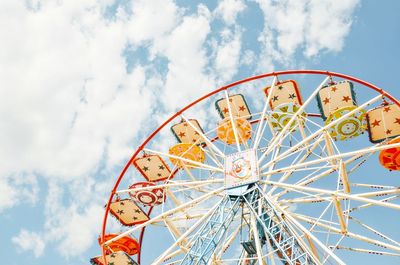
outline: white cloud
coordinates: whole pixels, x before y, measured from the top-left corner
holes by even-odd
[[[235,30],[227,30],[221,35],[223,36],[220,44],[215,47],[216,52],[215,65],[216,74],[219,82],[221,85],[227,82],[230,82],[233,76],[237,73],[239,65],[239,61],[241,52],[241,33],[239,29]]]
[[[28,174],[19,173],[6,177],[0,178],[0,213],[5,210],[26,202],[33,205],[37,202],[38,197],[39,189],[36,177],[34,175]]]
[[[292,60],[296,51],[302,51],[306,57],[315,56],[322,52],[339,52],[343,47],[344,39],[348,35],[352,21],[352,15],[359,1],[357,0],[336,1],[332,0],[326,1],[311,0],[291,1],[287,0],[283,1],[257,1],[264,14],[264,29],[259,38],[263,49],[263,58],[269,58],[269,62],[262,62],[259,67],[262,71],[271,70],[272,63],[275,61],[285,64]]]
[[[217,7],[214,11],[216,17],[222,16],[222,18],[225,22],[226,23],[230,25],[235,23],[238,14],[243,11],[246,7],[245,3],[241,0],[222,0],[224,1],[219,1],[219,3]]]
[[[45,244],[42,238],[39,234],[22,229],[18,235],[12,238],[12,242],[18,247],[19,251],[33,251],[34,255],[36,258],[42,256],[43,253],[45,248]]]
[[[99,233],[103,212],[104,199],[115,179],[114,167],[126,161],[138,141],[149,129],[153,129],[175,110],[216,88],[216,84],[231,82],[241,65],[252,65],[256,60],[255,52],[249,48],[242,52],[242,42],[246,31],[236,24],[237,16],[247,8],[242,0],[223,0],[213,12],[201,3],[193,14],[180,7],[173,0],[131,1],[127,8],[118,8],[114,18],[104,18],[105,11],[114,1],[85,0],[81,1],[24,1],[3,1],[0,11],[0,78],[2,82],[0,89],[0,159],[2,163],[0,170],[0,212],[25,202],[36,204],[39,190],[36,177],[29,172],[45,177],[49,187],[44,209],[45,223],[40,233],[23,230],[12,240],[22,251],[32,251],[37,258],[42,254],[46,245],[54,247],[65,257],[80,256],[94,243]],[[265,1],[259,4],[265,15],[264,31],[260,35],[262,51],[259,69],[271,71],[276,60],[289,61],[297,50],[304,50],[305,56],[313,56],[322,51],[340,51],[351,24],[351,15],[358,1],[327,2],[305,1]],[[128,73],[123,54],[128,44],[134,50],[144,48],[148,53],[145,64],[133,65]],[[208,105],[199,110],[190,110],[187,116],[199,118],[204,126],[219,119],[214,108]],[[169,131],[165,130],[159,140],[166,148],[174,140]],[[220,17],[225,23],[218,37],[209,36],[216,33],[212,23]],[[161,59],[167,64],[161,70],[155,61]],[[110,177],[106,180],[99,180],[98,171]]]
[[[207,37],[210,32],[210,13],[206,6],[200,5],[199,6],[196,14],[185,16],[180,24],[167,37],[157,40],[152,50],[152,53],[167,58],[168,62],[168,72],[165,78],[165,86],[162,91],[161,99],[168,111],[184,106],[192,100],[202,95],[213,87],[213,78],[206,74],[208,61],[205,47],[204,47]]]

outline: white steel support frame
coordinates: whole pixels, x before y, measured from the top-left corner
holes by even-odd
[[[288,123],[278,132],[272,129],[268,115],[275,112],[268,108],[278,78],[274,75],[262,112],[257,113],[258,120],[251,120],[252,124],[259,122],[253,137],[252,147],[261,156],[257,159],[260,179],[257,183],[249,185],[247,190],[235,198],[224,193],[224,159],[231,154],[233,149],[239,152],[248,149],[248,142],[243,142],[238,132],[237,118],[229,101],[228,88],[221,90],[225,96],[229,117],[236,143],[230,147],[225,143],[219,143],[217,138],[209,137],[214,130],[204,132],[195,126],[193,122],[182,114],[177,114],[201,137],[194,145],[198,144],[200,140],[204,143],[200,146],[206,154],[206,161],[200,162],[185,158],[183,153],[179,156],[146,148],[141,150],[177,161],[175,170],[181,174],[173,180],[172,172],[165,182],[146,187],[116,190],[114,193],[118,196],[133,192],[148,191],[158,188],[163,190],[166,201],[150,220],[135,226],[102,244],[107,248],[113,242],[127,235],[135,233],[148,226],[166,227],[170,232],[173,243],[151,264],[209,264],[218,265],[233,262],[240,264],[274,265],[276,260],[292,265],[336,263],[345,264],[337,255],[337,250],[345,250],[363,253],[400,257],[400,241],[388,235],[352,216],[353,212],[376,206],[394,210],[400,210],[400,205],[395,200],[400,199],[400,189],[395,186],[360,183],[350,175],[374,153],[391,148],[400,148],[400,143],[390,144],[385,141],[371,147],[341,153],[329,134],[328,129],[383,98],[381,94],[370,99],[331,123],[321,126],[306,118],[304,124],[300,121],[302,113],[326,83],[330,77],[326,77],[323,81],[291,117]],[[238,223],[240,208],[246,215],[246,238],[254,241],[255,252],[248,254],[245,250],[240,257],[228,257],[231,245],[237,244],[244,225],[232,227]],[[388,249],[393,252],[347,246],[345,238]],[[353,225],[359,226],[380,240],[352,232]],[[315,212],[303,214],[292,206],[317,207]],[[264,132],[269,135],[267,126],[271,129],[272,138],[268,140]],[[317,184],[325,182],[331,184],[323,188]],[[292,134],[294,121],[299,130]],[[335,172],[334,180],[324,178]],[[229,202],[225,206],[221,206],[224,201]],[[276,177],[277,181],[271,181]]]
[[[260,167],[260,170],[263,170],[272,164],[279,160],[284,158],[289,155],[293,152],[295,151],[301,146],[307,143],[313,139],[317,136],[322,133],[328,129],[356,113],[358,111],[368,106],[381,99],[382,99],[382,95],[379,95],[366,102],[349,112],[337,119],[328,124],[311,134],[306,138],[301,141],[292,147],[281,154],[272,161],[271,161]]]
[[[275,145],[280,143],[283,138],[283,137],[286,132],[291,126],[294,121],[298,119],[296,118],[303,112],[306,107],[315,97],[319,91],[325,84],[329,79],[329,76],[327,76],[308,98],[292,116],[288,123],[286,124],[280,132],[269,145],[267,149],[262,155],[259,159],[259,164],[261,164],[264,159],[271,151],[275,146]]]

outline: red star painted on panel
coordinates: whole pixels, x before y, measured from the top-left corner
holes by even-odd
[[[180,132],[178,135],[180,136],[178,137],[182,137],[180,138],[185,137],[185,133],[184,132]]]
[[[384,108],[384,112],[389,112],[390,111],[390,107],[389,106]]]
[[[350,96],[343,96],[342,102],[343,101],[347,102],[351,100]]]
[[[381,121],[382,120],[375,120],[372,124],[373,127],[379,126]]]
[[[196,130],[194,133],[195,135],[199,135],[199,134]]]
[[[226,115],[229,111],[228,108],[224,108],[223,111]]]
[[[186,127],[189,125],[185,122],[184,124],[183,122],[183,126]]]
[[[229,98],[229,102],[232,102],[234,100],[231,98]]]
[[[338,89],[336,88],[338,87],[334,86],[332,88],[331,86],[331,91],[334,92]]]
[[[239,111],[245,111],[245,106],[239,106]]]
[[[395,118],[395,122],[393,123],[398,123],[400,126],[400,118]]]
[[[323,100],[324,104],[328,104],[330,101],[330,99],[328,98],[326,98]]]
[[[388,129],[386,130],[386,134],[391,134],[392,130]]]

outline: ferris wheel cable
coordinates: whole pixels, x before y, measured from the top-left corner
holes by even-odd
[[[224,199],[221,199],[218,204],[217,202],[213,207],[209,209],[207,213],[194,224],[173,243],[162,255],[158,257],[154,263],[151,264],[156,265],[157,265],[164,261],[167,255],[177,246],[189,235],[201,224],[217,209],[219,205],[223,200]]]
[[[319,138],[303,156],[300,160],[296,160],[300,157],[301,153],[299,153],[298,158],[297,156],[294,160],[294,163],[301,163],[305,161],[312,153],[314,149],[318,146],[319,141],[322,141],[322,138]],[[282,182],[283,182],[287,180],[295,171],[296,170],[291,170],[287,172],[277,181]],[[271,195],[276,189],[276,187],[272,187],[271,190],[266,194]],[[268,180],[268,175],[267,178]]]
[[[218,147],[214,145],[204,133],[195,126],[182,114],[181,113],[181,118],[195,130],[207,143],[208,145],[222,157],[223,157],[224,159],[225,155]]]
[[[230,120],[232,127],[234,135],[237,148],[238,152],[241,152],[241,149],[238,135],[236,126],[236,122],[233,118],[232,110],[230,104],[228,92],[227,90],[224,90],[225,95],[225,99],[227,103],[227,106],[229,114]]]
[[[295,219],[291,214],[291,213],[285,210],[277,204],[267,199],[267,196],[263,193],[262,192],[262,196],[269,201],[270,204],[278,211],[283,214],[284,214],[285,218],[297,228],[310,238],[322,249],[328,254],[338,263],[342,265],[346,264],[338,257],[317,238]],[[308,247],[303,243],[303,247],[308,250]],[[295,235],[297,234],[293,229],[293,234]],[[303,242],[300,238],[298,238],[299,242]]]
[[[398,188],[400,187],[392,186],[384,185],[380,185],[364,183],[352,183],[351,186],[357,187],[361,187],[375,189],[393,189]]]
[[[352,232],[348,231],[345,235],[350,238],[354,239],[370,244],[375,245],[379,247],[390,249],[398,252],[400,251],[400,247],[389,244],[378,240],[372,239],[368,237],[359,235]],[[317,222],[317,225],[322,228],[326,229],[339,235],[343,235],[343,234],[340,229],[324,224],[320,222]],[[293,215],[294,218],[308,223],[313,222],[313,220],[311,220],[307,217],[305,216]]]
[[[278,160],[278,161],[289,154],[297,149],[297,148],[306,143],[325,131],[326,130],[332,127],[347,118],[354,114],[358,111],[365,108],[366,107],[381,99],[382,99],[382,95],[378,95],[347,113],[336,120],[333,121],[316,131],[305,139],[295,145],[275,159]],[[268,167],[270,162],[261,167],[260,170],[262,170]]]
[[[254,142],[252,149],[257,149],[260,141],[261,132],[263,131],[262,127],[264,122],[264,118],[266,117],[266,112],[268,108],[269,103],[271,99],[273,91],[275,88],[275,84],[277,80],[276,76],[274,76],[272,83],[270,87],[270,91],[268,94],[267,99],[264,105],[262,113],[259,124],[258,125]],[[273,135],[274,134],[274,130],[272,130]]]
[[[313,177],[310,179],[303,179],[295,183],[296,185],[305,186],[306,186],[326,176],[336,171],[337,171],[338,168],[332,168],[332,169],[325,171],[318,175]],[[344,161],[344,165],[348,166],[347,165],[364,156],[365,155],[360,155],[358,154]]]
[[[346,236],[342,235],[335,245],[335,247],[339,245],[343,240],[345,237]],[[323,259],[323,263],[324,265],[326,261],[327,263],[327,261],[329,257],[330,256],[326,256],[324,260]]]
[[[294,183],[294,185],[305,186],[307,186],[322,178],[326,176],[328,176],[332,173],[335,172],[335,169],[332,169],[325,171],[315,176],[313,176],[321,171],[319,170],[317,170],[308,174],[298,181],[299,182]],[[276,200],[277,200],[281,198],[283,196],[293,191],[282,187],[278,187],[282,189],[284,189],[278,193],[270,195]],[[279,188],[272,186],[271,189],[273,188]],[[309,179],[312,181],[307,181]],[[298,183],[301,182],[301,184]]]
[[[174,159],[180,160],[187,163],[197,165],[200,169],[217,171],[219,172],[223,172],[225,171],[221,168],[219,168],[205,164],[189,159],[179,156],[177,156],[170,154],[145,148],[143,149],[147,152],[148,152],[168,157]]]
[[[261,175],[274,174],[293,169],[298,169],[303,167],[307,167],[309,165],[317,164],[323,162],[329,161],[329,160],[342,158],[359,154],[365,154],[378,151],[385,150],[387,149],[400,147],[400,143],[393,143],[395,144],[390,144],[378,146],[375,146],[354,151],[343,153],[314,160],[297,164],[282,168],[267,172],[262,172]]]
[[[356,196],[369,198],[370,197],[378,197],[390,195],[395,194],[400,194],[400,188],[397,188],[389,190],[375,192],[359,193],[352,193],[352,195]],[[311,203],[318,202],[313,198],[301,197],[299,198],[282,200],[279,202],[286,203]],[[314,197],[318,200],[323,200],[328,201],[330,197],[324,197],[318,196],[322,194],[320,193],[316,195],[312,197]],[[307,194],[309,193],[304,193]]]
[[[348,171],[348,175],[349,175],[359,168],[360,167],[374,154],[372,153],[370,153],[366,155],[365,158],[355,165],[349,170]],[[382,144],[384,143],[380,144],[380,145],[384,145]]]
[[[318,193],[324,193],[328,195],[331,195],[336,196],[339,198],[349,199],[362,202],[371,203],[376,205],[394,209],[396,210],[400,210],[400,205],[391,203],[388,203],[363,197],[360,197],[352,194],[348,194],[336,191],[328,190],[324,189],[307,187],[289,184],[280,183],[272,181],[262,181],[262,183],[267,184],[274,185],[287,188],[296,191],[306,191]]]
[[[388,236],[378,231],[370,226],[365,224],[356,218],[352,216],[349,216],[349,220],[350,220],[356,223],[366,229],[382,238],[386,239],[386,240],[391,242],[391,243],[395,244],[400,247],[400,243],[394,240]]]
[[[281,146],[279,146],[273,151],[272,158],[270,159],[274,159],[279,153],[281,149]],[[275,164],[272,164],[269,168],[269,170],[273,170],[275,168]],[[266,176],[266,178],[268,179],[272,176],[270,175]],[[265,193],[265,188],[267,187],[264,187],[263,191],[264,190]]]
[[[250,220],[252,231],[254,238],[256,246],[257,256],[259,265],[264,265],[263,256],[262,249],[259,236],[259,232],[257,228],[256,221],[255,213],[251,212]]]
[[[204,148],[201,145],[199,146],[200,148],[207,156],[208,157],[217,165],[220,167],[223,167],[223,163],[222,165],[221,163],[218,159],[214,151],[211,149],[208,150]]]
[[[353,251],[363,253],[379,255],[388,256],[400,257],[400,254],[398,253],[387,252],[371,250],[365,249],[357,248],[342,246],[336,246],[336,249],[341,250]],[[333,246],[332,247],[333,249]]]
[[[181,236],[182,234],[176,226],[171,222],[168,219],[164,218],[163,219],[163,220],[172,237],[173,237],[173,240],[175,240]],[[183,244],[187,244],[186,240],[187,239],[183,240]],[[184,249],[181,250],[185,251]]]
[[[348,214],[348,213],[363,209],[373,206],[375,205],[371,203],[367,203],[356,207],[350,208],[352,209],[346,210],[345,209],[344,214]],[[383,199],[382,199],[378,201],[386,202],[394,200],[400,198],[400,196],[398,195],[394,196],[393,196]]]
[[[186,208],[186,207],[195,205],[205,200],[212,195],[222,192],[225,188],[223,187],[201,196],[197,198],[187,202],[175,208],[168,210],[157,216],[152,218],[151,219],[132,228],[107,241],[102,244],[103,245],[107,245],[123,237],[128,235],[141,228],[160,220],[166,216],[167,216]]]
[[[186,187],[196,186],[198,185],[202,186],[215,183],[222,183],[225,181],[222,179],[212,179],[210,180],[193,181],[187,182],[176,182],[176,181],[169,183],[165,184],[161,184],[143,187],[139,187],[130,189],[120,190],[116,191],[115,193],[119,194],[124,193],[139,191],[149,190],[157,188],[167,188],[183,186]]]
[[[311,224],[316,223],[321,223],[330,226],[337,226],[338,229],[340,226],[340,224],[336,222],[331,220],[322,219],[317,220],[317,218],[308,215],[296,213],[295,212],[291,212],[291,213],[293,216],[294,217],[306,218],[310,221],[307,223]]]
[[[261,164],[267,154],[273,149],[275,145],[283,139],[281,139],[286,132],[290,127],[296,118],[297,117],[303,112],[306,107],[315,97],[318,93],[319,91],[325,84],[329,79],[328,75],[322,82],[313,92],[307,99],[300,107],[292,116],[291,118],[278,134],[273,140],[271,144],[268,148],[259,159],[257,163]]]

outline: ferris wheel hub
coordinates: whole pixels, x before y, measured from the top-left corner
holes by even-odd
[[[224,166],[225,168],[224,172],[225,178],[225,186],[228,195],[238,196],[248,189],[246,188],[251,184],[258,182],[260,178],[259,173],[258,163],[256,151],[253,149],[246,150],[231,154],[226,157]]]

